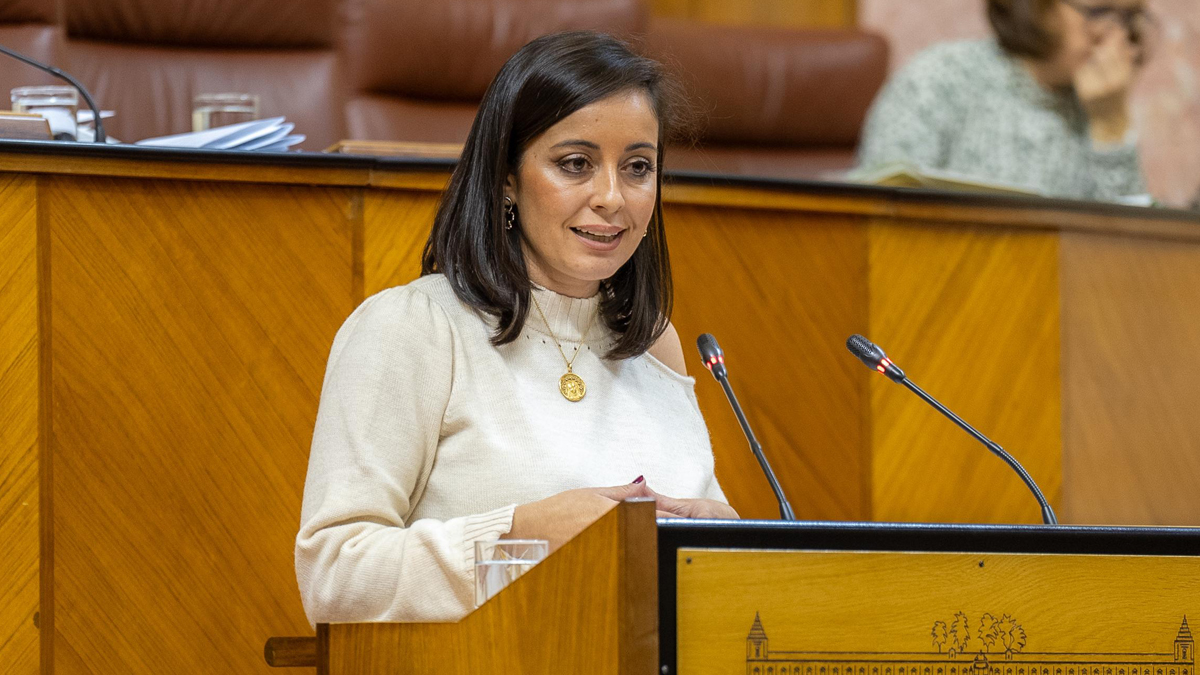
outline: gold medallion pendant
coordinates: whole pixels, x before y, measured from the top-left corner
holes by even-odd
[[[583,399],[586,393],[586,386],[581,377],[569,371],[560,377],[560,392],[566,399],[572,402],[577,402]]]
[[[586,343],[587,337],[596,317],[596,313],[591,316],[572,357],[568,359],[557,337],[550,326],[538,301],[536,295],[531,295],[533,303],[545,326],[556,346],[568,371],[560,377],[559,389],[561,394],[570,402],[580,402],[586,394],[586,386],[582,378],[572,372],[572,368],[575,360]]]

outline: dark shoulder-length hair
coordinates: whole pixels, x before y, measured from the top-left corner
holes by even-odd
[[[422,274],[444,273],[460,300],[499,320],[491,342],[498,345],[511,342],[521,334],[531,303],[531,286],[523,253],[519,226],[506,231],[502,206],[505,181],[517,169],[528,144],[556,123],[593,102],[632,89],[646,92],[659,121],[655,205],[648,232],[629,261],[601,285],[600,319],[619,337],[606,356],[614,360],[644,354],[668,326],[673,298],[670,266],[661,205],[663,146],[671,135],[681,99],[676,84],[656,61],[638,55],[625,42],[603,33],[584,31],[546,35],[527,44],[507,61],[485,93],[460,158],[441,201],[422,257]]]

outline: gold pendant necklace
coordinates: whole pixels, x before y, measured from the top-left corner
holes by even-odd
[[[580,376],[574,373],[572,369],[574,360],[578,357],[597,315],[593,314],[581,338],[580,343],[572,357],[568,360],[560,342],[555,335],[547,320],[545,315],[532,291],[531,297],[538,312],[552,339],[555,343],[566,365],[567,371],[560,377],[559,386],[560,393],[568,400],[572,402],[577,402],[583,399],[586,393],[586,384]]]

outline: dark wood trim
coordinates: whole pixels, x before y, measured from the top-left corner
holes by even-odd
[[[618,536],[620,540],[621,571],[618,604],[618,643],[621,648],[619,673],[643,673],[646,665],[655,663],[659,651],[658,634],[657,539],[655,517],[655,502],[651,499],[632,500],[619,506]]]
[[[264,658],[267,664],[272,667],[295,667],[316,668],[318,660],[318,639],[314,637],[270,637],[264,645]]]
[[[328,675],[330,671],[330,645],[329,624],[318,624],[316,628],[316,665],[317,675]]]
[[[36,229],[38,333],[38,406],[39,538],[39,599],[38,618],[40,661],[40,672],[44,675],[51,675],[55,672],[54,661],[55,614],[54,574],[53,423],[53,382],[51,268],[51,243],[49,219],[46,209],[46,201],[43,197],[44,180],[36,177]]]

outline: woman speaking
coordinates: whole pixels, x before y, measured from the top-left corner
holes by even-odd
[[[677,109],[676,92],[657,63],[634,54],[624,43],[602,34],[579,32],[545,36],[526,45],[507,62],[486,92],[424,249],[421,279],[372,296],[354,311],[337,334],[330,354],[314,434],[295,555],[301,595],[310,622],[456,620],[473,608],[473,543],[504,538],[546,538],[555,549],[627,496],[655,497],[662,517],[735,517],[714,477],[712,451],[677,335],[669,322],[673,294],[661,205],[663,143],[672,131]]]

